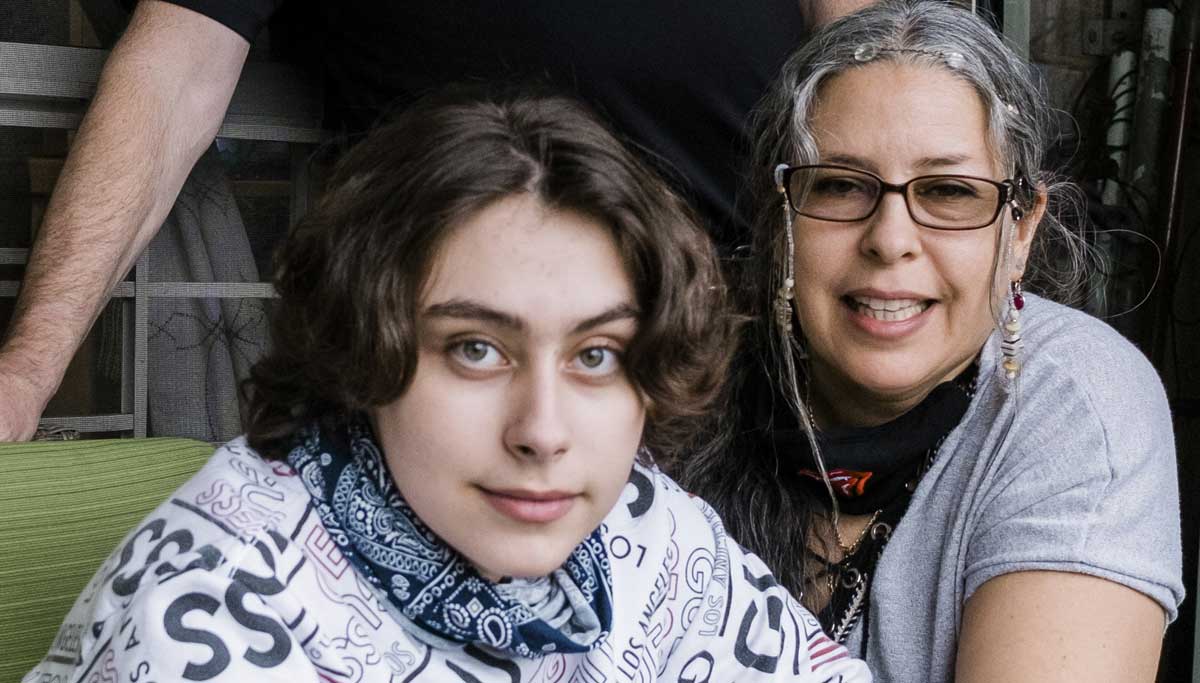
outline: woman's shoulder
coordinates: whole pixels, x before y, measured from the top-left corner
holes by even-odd
[[[1118,582],[1155,598],[1172,617],[1182,591],[1179,579],[1179,515],[1173,431],[1165,392],[1154,368],[1142,353],[1110,326],[1086,313],[1032,296],[1022,315],[1022,369],[1015,385],[994,374],[989,377],[990,389],[976,397],[968,431],[975,437],[959,442],[959,456],[941,460],[952,475],[937,480],[957,489],[940,491],[936,505],[949,512],[964,504],[975,507],[965,523],[971,535],[964,568],[968,595],[989,579],[1007,572],[1044,569],[1084,573]],[[994,344],[985,353],[999,354]]]
[[[1037,297],[1030,297],[1021,317],[1023,342],[1020,373],[1015,384],[995,372],[1000,350],[994,339],[984,350],[981,390],[973,402],[956,447],[989,454],[984,460],[954,459],[965,472],[985,473],[999,499],[1018,507],[1032,500],[1065,500],[1064,491],[1072,491],[1090,506],[1117,489],[1136,495],[1165,497],[1176,491],[1174,438],[1166,394],[1154,368],[1141,352],[1109,325],[1083,312]]]
[[[1082,380],[1094,382],[1117,381],[1126,382],[1130,379],[1162,385],[1147,357],[1129,340],[1107,323],[1083,311],[1042,298],[1030,295],[1021,319],[1021,332],[1026,358],[1025,367],[1053,369],[1068,372]]]
[[[991,388],[974,401],[968,431],[977,436],[962,443],[991,454],[986,470],[991,480],[1017,508],[1031,500],[1065,500],[1078,493],[1083,509],[1092,509],[1115,492],[1128,496],[1156,498],[1165,503],[1176,495],[1174,438],[1168,402],[1158,374],[1142,352],[1106,323],[1078,310],[1032,296],[1022,315],[1022,367],[1015,385],[994,373],[988,378]],[[994,344],[985,352],[997,357],[999,350]]]
[[[1084,312],[1038,297],[1029,297],[1029,304],[1021,317],[1023,338],[1021,384],[1022,410],[1049,411],[1065,408],[1074,401],[1083,402],[1099,423],[1111,429],[1149,420],[1169,430],[1169,414],[1165,391],[1157,372],[1146,357],[1137,347],[1108,324]]]

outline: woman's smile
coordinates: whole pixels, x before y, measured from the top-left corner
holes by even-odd
[[[873,337],[883,340],[897,340],[916,333],[925,324],[937,302],[933,299],[922,297],[910,292],[883,292],[876,290],[857,290],[841,297],[849,320],[858,329]]]
[[[847,296],[842,299],[860,314],[870,317],[876,320],[890,322],[901,322],[917,316],[929,308],[931,301],[910,298],[890,299],[860,296]]]

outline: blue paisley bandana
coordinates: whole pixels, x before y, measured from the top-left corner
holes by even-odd
[[[368,425],[362,420],[350,425],[340,439],[326,438],[315,424],[304,430],[286,460],[297,470],[314,501],[314,507],[337,546],[359,573],[379,589],[404,617],[432,636],[455,643],[480,644],[521,657],[539,657],[548,653],[586,652],[600,644],[610,631],[612,614],[610,564],[598,529],[577,546],[560,569],[548,576],[495,583],[487,580],[422,522],[397,490]]]

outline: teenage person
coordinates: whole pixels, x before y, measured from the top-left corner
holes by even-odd
[[[758,561],[729,538],[710,507],[680,490],[651,461],[683,459],[727,370],[733,326],[713,247],[681,201],[577,104],[555,97],[458,92],[422,102],[367,138],[338,164],[327,195],[291,234],[278,258],[272,349],[251,373],[248,434],[219,449],[210,462],[135,529],[96,574],[63,625],[73,650],[51,653],[24,680],[75,679],[94,671],[118,680],[443,681],[871,681],[864,665],[831,640]]]

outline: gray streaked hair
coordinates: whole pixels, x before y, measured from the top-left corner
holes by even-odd
[[[1078,191],[1044,168],[1053,123],[1051,111],[1028,63],[1014,53],[985,21],[965,9],[940,0],[885,0],[827,25],[789,58],[770,93],[762,100],[755,122],[755,146],[750,173],[750,196],[755,214],[750,255],[741,272],[742,307],[755,317],[741,360],[743,377],[735,383],[738,395],[760,382],[791,406],[811,441],[815,442],[795,370],[801,340],[777,328],[771,305],[783,281],[786,252],[783,199],[777,191],[772,172],[777,163],[799,165],[819,162],[815,136],[809,123],[822,85],[838,74],[876,62],[894,62],[940,69],[964,81],[977,93],[986,111],[990,149],[1002,169],[1048,195],[1052,209],[1078,205]],[[810,535],[818,501],[787,473],[792,469],[769,444],[770,425],[756,425],[746,409],[746,396],[730,395],[725,428],[705,453],[691,460],[679,477],[685,486],[717,506],[735,538],[763,557],[790,590],[802,594],[804,559],[811,548],[828,540]],[[1055,218],[1051,209],[1041,221],[1025,273],[1034,290],[1058,299],[1077,288],[1083,274],[1084,242]],[[1013,223],[1005,218],[997,235],[991,278],[993,289],[993,318],[999,326],[1013,257],[1011,246]],[[1016,201],[1028,211],[1036,197],[1031,190],[1019,194]]]
[[[774,280],[751,288],[769,297],[778,289],[784,246],[781,212],[770,170],[778,163],[807,164],[819,162],[810,120],[822,85],[839,73],[883,61],[937,68],[967,83],[976,93],[985,108],[991,151],[1006,172],[1047,193],[1053,207],[1078,210],[1078,190],[1044,165],[1054,126],[1052,113],[1028,63],[1013,52],[987,23],[968,11],[939,0],[885,0],[829,25],[788,59],[777,82],[758,109],[751,183],[756,213],[753,254],[760,268],[753,270]],[[1048,210],[1039,227],[1031,251],[1026,276],[1035,291],[1059,299],[1070,299],[1082,282],[1086,252],[1082,239]],[[996,304],[1002,301],[1006,273],[1012,268],[1011,240],[1012,224],[1005,219],[998,234],[996,256],[991,275]],[[1027,210],[1034,201],[1032,191],[1018,196],[1018,202]],[[999,325],[999,306],[994,304],[993,316]]]

